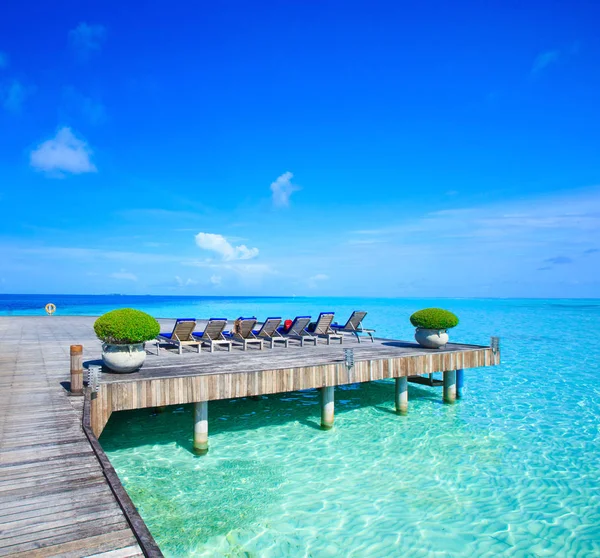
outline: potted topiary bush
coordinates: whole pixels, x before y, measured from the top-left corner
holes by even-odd
[[[94,329],[97,336],[103,342],[102,349],[102,357],[104,365],[112,371],[120,373],[132,372],[139,369],[143,364],[146,356],[145,347],[145,342],[156,338],[160,331],[160,327],[157,321],[151,316],[138,310],[127,308],[110,311],[98,318],[94,324]]]
[[[413,313],[410,318],[411,323],[416,327],[415,338],[418,343],[427,348],[438,349],[445,346],[449,340],[447,330],[458,325],[459,321],[458,317],[450,311],[438,308],[428,308]]]

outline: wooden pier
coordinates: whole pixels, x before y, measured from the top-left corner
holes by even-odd
[[[0,555],[47,556],[87,556],[105,553],[109,556],[161,556],[160,551],[131,503],[97,440],[114,411],[194,403],[194,451],[200,455],[208,450],[208,401],[262,395],[314,388],[321,388],[321,423],[324,429],[334,427],[335,386],[392,378],[396,380],[389,397],[399,415],[409,414],[407,382],[435,372],[443,372],[443,401],[451,403],[462,394],[463,370],[500,364],[500,353],[497,348],[449,343],[442,351],[424,349],[412,342],[381,339],[359,344],[351,336],[341,345],[296,346],[242,350],[206,352],[185,351],[181,356],[164,346],[157,354],[149,354],[142,370],[124,375],[100,372],[101,345],[93,333],[93,317],[0,317]],[[69,366],[78,367],[80,361],[91,374],[85,397],[68,394]],[[80,390],[79,374],[75,369],[74,390]],[[160,320],[167,331],[174,321]]]
[[[62,383],[69,381],[69,346],[79,340],[87,344],[84,355],[98,355],[99,344],[93,343],[92,318],[45,317],[0,317],[0,556],[44,557],[49,556],[71,557],[88,556],[125,557],[142,556],[162,556],[95,439],[96,449],[84,432],[83,421],[84,397],[71,397]]]
[[[407,382],[425,374],[443,372],[443,401],[453,403],[457,397],[457,378],[462,379],[465,369],[497,365],[501,362],[499,350],[475,345],[449,344],[442,350],[425,349],[413,342],[383,339],[359,343],[350,335],[344,344],[306,346],[293,345],[261,350],[256,349],[197,353],[194,349],[180,355],[173,348],[163,345],[158,356],[149,355],[143,368],[138,372],[127,374],[98,373],[94,382],[91,418],[93,432],[99,437],[113,412],[117,411],[195,403],[194,447],[198,453],[204,453],[208,447],[207,414],[207,401],[257,396],[315,388],[321,389],[321,424],[324,429],[332,428],[334,421],[334,386],[396,378],[395,401],[398,414],[407,414],[409,409]],[[390,402],[395,398],[391,391]],[[172,327],[172,320],[166,327]]]

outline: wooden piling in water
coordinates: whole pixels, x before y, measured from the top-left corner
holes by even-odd
[[[194,428],[193,451],[195,455],[205,455],[208,451],[208,401],[194,402]]]
[[[397,413],[401,415],[406,415],[408,412],[408,379],[405,375],[404,377],[399,377],[395,379],[395,408]]]
[[[324,429],[331,429],[334,424],[334,386],[321,387],[321,427]]]
[[[70,345],[70,382],[71,394],[76,395],[83,395],[83,345]]]
[[[443,402],[451,404],[455,403],[456,397],[456,370],[443,371]]]

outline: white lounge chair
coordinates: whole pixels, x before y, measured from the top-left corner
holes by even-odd
[[[319,317],[313,328],[312,326],[308,328],[308,331],[318,337],[322,337],[326,339],[328,346],[332,339],[338,339],[341,345],[343,342],[343,335],[331,328],[334,316],[334,312],[321,312]]]
[[[201,343],[201,345],[208,345],[210,348],[210,352],[214,352],[214,346],[226,346],[228,351],[231,351],[232,342],[224,336],[223,332],[227,323],[227,319],[223,318],[210,318],[205,327],[204,332],[194,332],[193,335],[195,339]]]
[[[270,342],[270,348],[274,347],[276,343],[282,343],[286,347],[288,347],[289,339],[283,336],[278,330],[282,320],[280,317],[267,317],[260,329],[253,331],[253,334],[257,337]]]
[[[331,328],[339,333],[346,333],[355,335],[359,343],[361,342],[360,335],[358,335],[363,333],[368,335],[373,343],[374,341],[373,333],[377,330],[363,328],[361,324],[368,312],[360,311],[354,311],[345,325],[341,326],[337,324],[332,324]]]
[[[317,338],[307,331],[306,329],[310,322],[311,316],[299,316],[295,318],[287,332],[281,332],[283,336],[292,339],[296,339],[300,340],[300,345],[303,346],[305,341],[310,341],[316,346],[317,342]]]
[[[234,328],[237,326],[237,332],[235,329],[230,333],[224,333],[225,337],[231,340],[233,344],[242,344],[244,352],[248,347],[250,345],[258,345],[259,349],[263,350],[263,340],[259,338],[252,332],[258,320],[254,317],[250,318],[244,318],[240,317],[235,321]]]
[[[177,346],[179,354],[182,354],[182,346],[196,346],[199,353],[200,351],[200,342],[194,338],[193,333],[196,326],[196,320],[191,318],[185,319],[177,319],[172,332],[170,333],[160,333],[157,337],[157,354],[159,353],[160,343],[163,343]]]

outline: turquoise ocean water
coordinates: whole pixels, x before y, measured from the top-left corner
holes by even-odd
[[[440,389],[409,385],[410,415],[401,418],[393,413],[393,383],[385,381],[336,389],[336,426],[331,432],[320,431],[317,393],[310,391],[268,396],[259,401],[241,399],[209,403],[210,453],[200,458],[191,455],[192,416],[190,406],[174,407],[154,416],[149,410],[113,414],[100,441],[143,517],[166,556],[372,556],[600,556],[600,346],[594,337],[600,329],[600,300],[467,300],[267,298],[121,297],[0,297],[0,314],[39,314],[45,302],[55,302],[60,313],[96,315],[119,306],[134,306],[160,317],[256,316],[310,314],[333,309],[342,321],[355,308],[369,311],[365,324],[387,337],[411,339],[413,332],[407,317],[417,309],[436,304],[458,313],[462,323],[450,333],[453,341],[488,344],[490,335],[501,336],[502,366],[466,372],[466,397],[453,406],[442,405]]]

